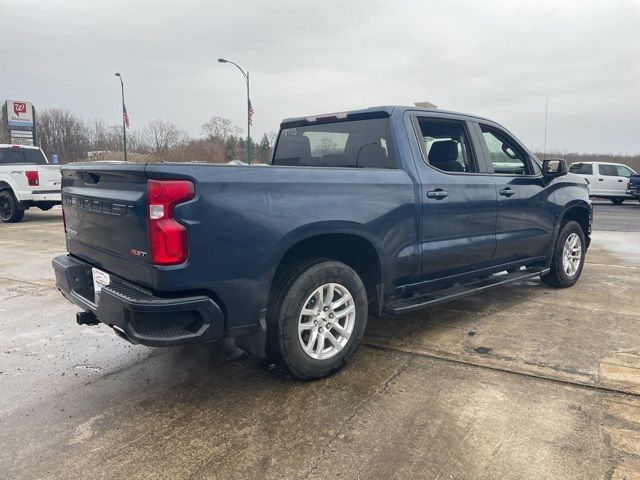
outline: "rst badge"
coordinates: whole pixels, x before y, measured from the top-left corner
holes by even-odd
[[[132,249],[131,248],[130,253],[132,256],[141,257],[145,257],[149,254],[146,252],[134,249]]]

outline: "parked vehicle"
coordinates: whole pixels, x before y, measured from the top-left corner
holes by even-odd
[[[68,255],[54,258],[57,286],[64,296],[84,310],[77,315],[78,324],[105,323],[130,342],[154,346],[174,345],[216,340],[233,335],[241,347],[279,362],[299,378],[320,378],[342,368],[353,354],[364,333],[368,315],[401,314],[509,282],[539,277],[550,286],[569,287],[580,277],[590,237],[591,209],[585,181],[568,173],[565,160],[540,161],[503,127],[492,121],[470,115],[408,107],[381,107],[338,114],[283,120],[270,166],[97,163],[73,164],[63,166],[63,204]]]
[[[31,146],[0,144],[0,221],[9,223],[21,221],[25,211],[31,207],[37,207],[45,211],[61,203],[61,180],[60,167],[56,165],[50,165],[44,154],[40,148]]]
[[[588,183],[589,193],[590,197],[608,199],[613,203],[617,205],[622,204],[625,200],[634,198],[627,191],[627,185],[629,176],[636,173],[626,165],[614,163],[596,162],[576,162],[569,165],[569,172],[583,177]]]
[[[635,198],[640,200],[640,174],[634,174],[629,177],[627,188],[627,194]]]

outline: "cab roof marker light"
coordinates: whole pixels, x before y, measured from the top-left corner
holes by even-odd
[[[346,119],[348,114],[347,112],[338,112],[340,113],[336,113],[306,117],[306,121],[311,123],[316,122],[319,120],[336,119]]]

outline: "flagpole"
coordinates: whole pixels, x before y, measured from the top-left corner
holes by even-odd
[[[127,141],[126,126],[125,113],[126,109],[125,104],[124,89],[122,77],[120,73],[115,73],[115,76],[119,77],[121,85],[122,107],[122,116],[123,130],[124,152],[124,161],[126,162],[128,161],[127,150]]]
[[[248,160],[249,166],[252,162],[252,145],[250,129],[251,125],[251,117],[250,113],[251,105],[250,99],[249,80],[249,70],[246,73],[247,97],[247,123],[248,131],[247,138]]]

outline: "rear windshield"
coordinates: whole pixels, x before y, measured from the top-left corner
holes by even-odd
[[[283,166],[341,167],[366,168],[398,168],[392,152],[389,130],[389,118],[383,118],[379,119],[355,120],[321,124],[282,129],[277,142],[272,164]]]
[[[48,163],[43,153],[38,149],[25,149],[19,148],[17,149],[9,147],[10,148],[0,148],[0,165],[9,164],[29,164],[44,165]]]

